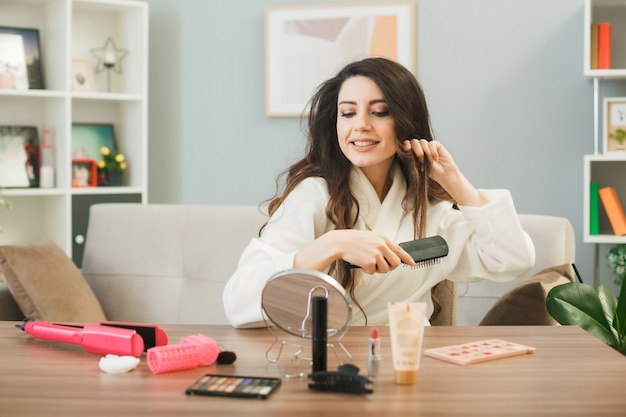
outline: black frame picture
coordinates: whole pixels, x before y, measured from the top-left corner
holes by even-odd
[[[44,84],[41,60],[41,52],[39,34],[39,29],[0,26],[0,45],[4,45],[0,49],[0,75],[15,75],[18,79],[13,81],[13,89],[44,89]],[[10,84],[4,84],[0,79],[0,89],[3,85],[12,85]],[[19,36],[22,40],[21,46],[18,41]],[[26,74],[22,74],[25,66]],[[23,58],[19,57],[23,53]]]
[[[39,140],[37,127],[33,126],[0,126],[0,187],[13,188],[18,188],[39,187]]]
[[[100,150],[101,146],[105,146],[112,150],[116,150],[114,130],[113,124],[105,123],[74,123],[72,126],[72,159],[91,159],[98,161],[103,160]]]

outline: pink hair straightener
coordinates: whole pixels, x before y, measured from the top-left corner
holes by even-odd
[[[28,318],[20,325],[15,326],[36,338],[51,341],[79,345],[88,352],[105,355],[109,354],[139,357],[148,349],[155,346],[165,345],[169,342],[165,331],[156,325],[146,324],[104,321],[99,324],[87,324],[81,325],[32,321]]]

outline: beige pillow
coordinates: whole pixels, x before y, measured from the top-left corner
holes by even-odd
[[[50,240],[46,239],[32,245],[16,246],[0,246],[0,268],[3,272],[9,290],[25,316],[44,321],[95,323],[106,319],[100,304],[92,290],[75,265],[68,257],[63,250]]]
[[[570,263],[542,270],[531,277],[521,282],[504,294],[488,312],[481,321],[479,325],[555,325],[556,321],[548,313],[546,307],[546,297],[550,289],[558,285],[573,281],[573,273]]]

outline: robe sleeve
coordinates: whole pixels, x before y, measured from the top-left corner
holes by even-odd
[[[450,249],[449,258],[446,263],[454,266],[447,279],[458,282],[468,282],[484,279],[499,282],[509,281],[524,274],[534,265],[535,259],[534,245],[530,237],[523,229],[508,190],[478,190],[490,200],[486,205],[479,207],[460,206],[457,215],[442,216],[439,225],[439,231],[448,242]]]

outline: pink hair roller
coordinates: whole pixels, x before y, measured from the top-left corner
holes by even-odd
[[[158,346],[148,349],[147,354],[147,360],[149,368],[155,374],[196,368],[199,366],[207,366],[213,364],[216,360],[219,353],[219,348],[214,340],[203,335],[199,334],[198,335],[181,338],[180,344]]]
[[[195,344],[200,347],[199,356],[199,360],[200,366],[208,366],[216,362],[220,351],[219,348],[214,340],[206,336],[201,334],[197,334],[179,339],[181,344]]]

